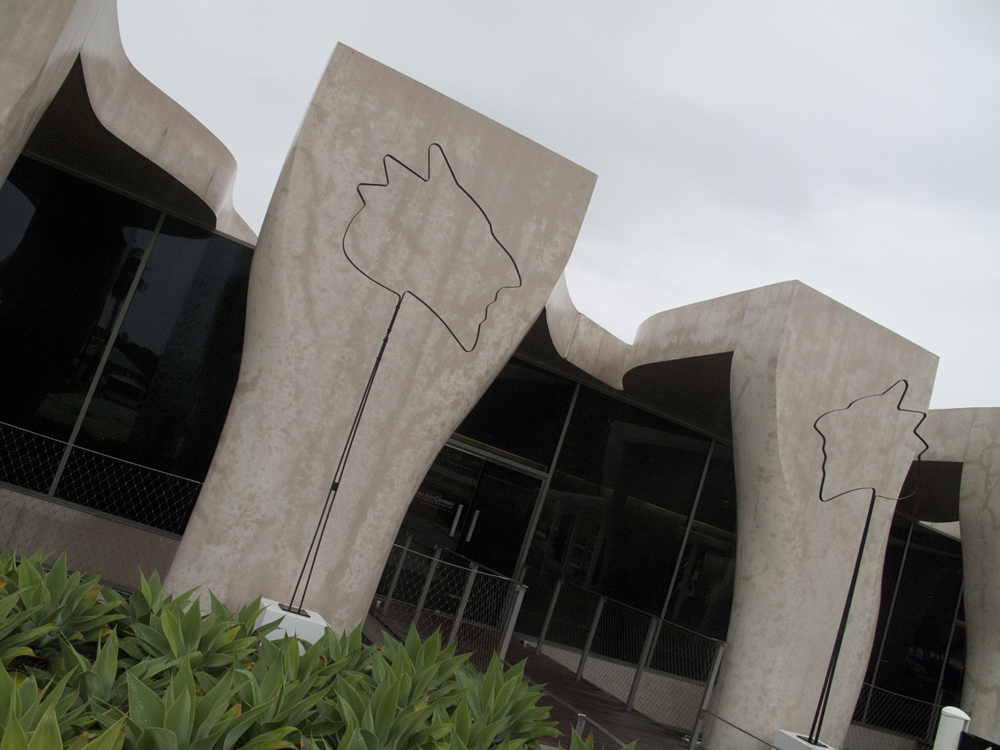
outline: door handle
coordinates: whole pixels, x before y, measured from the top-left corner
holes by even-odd
[[[467,533],[465,538],[465,542],[469,542],[473,534],[479,515],[480,510],[476,510],[473,516]]]
[[[459,504],[449,532],[449,538],[454,538],[456,531],[462,512],[463,508],[463,504]]]

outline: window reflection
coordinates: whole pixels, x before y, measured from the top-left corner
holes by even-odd
[[[669,605],[666,619],[715,638],[726,639],[732,604],[735,573],[736,527],[736,491],[732,447],[716,443],[713,453]]]
[[[243,335],[247,287],[252,250],[232,240],[190,227],[176,219],[166,220],[150,256],[82,426],[77,443],[83,447],[198,481],[204,479],[223,425],[238,375]]]
[[[110,329],[126,295],[158,217],[157,211],[21,156],[0,191],[0,365],[0,420],[62,440],[68,439],[108,339]]]
[[[658,614],[663,603],[710,445],[707,438],[593,390],[581,389],[529,555],[528,564],[636,607]]]
[[[511,359],[456,431],[456,436],[498,454],[511,456],[532,467],[547,471],[552,461],[574,388],[571,382],[516,359]]]
[[[953,696],[961,691],[961,678],[964,671],[964,624],[960,616],[953,635],[952,628],[958,607],[963,575],[960,542],[914,524],[892,613],[887,625],[888,632],[875,680],[876,687],[928,702],[936,702],[938,685],[943,676],[942,689]],[[900,526],[912,523],[901,519],[896,519],[886,560],[899,555],[892,549],[898,546],[903,530]],[[891,603],[883,597],[882,610]]]

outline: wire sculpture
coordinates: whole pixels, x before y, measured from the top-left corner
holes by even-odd
[[[822,746],[819,739],[832,687],[833,678],[841,650],[875,504],[877,497],[894,501],[910,498],[918,491],[920,483],[922,456],[930,447],[917,431],[927,417],[926,412],[902,408],[902,403],[910,386],[907,380],[901,379],[881,393],[862,397],[854,400],[845,408],[828,411],[815,420],[813,426],[822,438],[822,450],[823,454],[822,475],[818,494],[821,502],[827,502],[859,490],[870,490],[870,502],[858,553],[839,628],[810,731],[809,736],[800,738],[815,746]],[[894,412],[921,415],[911,431],[923,447],[916,456],[917,476],[911,492],[894,497],[878,493],[878,488],[874,486],[858,486],[843,490],[828,497],[824,497],[828,476],[827,436],[820,427],[821,421],[838,413],[846,412],[856,405],[867,400],[886,396],[902,383],[903,388],[895,407]]]
[[[477,346],[490,309],[504,289],[516,289],[522,286],[521,273],[512,255],[495,234],[492,222],[477,200],[461,185],[441,145],[433,142],[427,149],[427,177],[422,175],[390,154],[383,155],[382,161],[385,183],[361,182],[355,188],[363,204],[348,223],[341,240],[341,250],[351,266],[376,285],[396,296],[396,304],[369,376],[322,508],[301,570],[289,603],[280,605],[283,610],[305,616],[304,600],[315,566],[321,544],[371,390],[404,298],[409,296],[426,307],[444,327],[464,352],[471,353]],[[484,299],[488,299],[469,346],[453,325],[465,310],[441,309],[450,301],[429,299],[434,291],[422,294],[412,288],[417,283],[407,269],[378,268],[385,256],[400,252],[398,246],[409,241],[403,232],[389,230],[380,232],[378,236],[385,241],[377,248],[369,248],[377,268],[364,269],[364,252],[356,252],[353,259],[348,249],[348,237],[359,218],[370,204],[362,189],[369,188],[390,188],[390,170],[397,172],[396,167],[402,168],[401,180],[416,178],[426,185],[434,179],[451,179],[454,185],[474,207],[473,219],[476,211],[484,219],[489,233],[489,240],[482,235],[478,239],[490,246],[494,243],[508,260],[516,277],[516,283],[488,286]],[[448,170],[439,177],[431,172],[435,152]],[[421,221],[428,218],[422,210],[425,206],[413,206],[411,201],[409,207]],[[472,272],[470,281],[481,280],[482,274]],[[422,258],[433,257],[433,247]],[[449,274],[454,269],[442,269],[442,274]],[[475,293],[474,289],[464,288],[464,292]],[[457,240],[465,244],[465,236]]]

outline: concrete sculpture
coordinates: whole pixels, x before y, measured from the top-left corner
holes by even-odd
[[[225,601],[245,601],[260,594],[286,600],[293,587],[333,473],[393,310],[408,289],[426,303],[402,302],[377,378],[373,383],[316,563],[309,603],[338,629],[353,628],[367,610],[385,559],[408,503],[439,449],[509,357],[541,309],[570,254],[595,182],[595,176],[466,108],[344,46],[338,44],[285,164],[261,233],[252,269],[245,346],[239,383],[219,448],[166,583],[175,592],[205,583]],[[429,163],[428,177],[404,166]]]
[[[931,410],[927,422],[927,439],[931,446],[926,458],[930,460],[962,462],[959,510],[964,576],[963,596],[967,628],[966,663],[961,706],[972,718],[969,731],[981,737],[1000,737],[1000,688],[997,677],[1000,673],[1000,578],[996,575],[1000,567],[1000,409],[994,408]]]
[[[727,650],[712,703],[712,712],[757,735],[770,738],[779,727],[810,727],[844,602],[827,591],[847,592],[868,507],[867,496],[831,504],[816,502],[817,482],[823,468],[822,440],[812,427],[818,413],[841,408],[859,394],[876,393],[905,374],[910,384],[908,408],[926,410],[937,364],[935,356],[799,282],[787,282],[666,311],[644,321],[631,346],[614,338],[575,309],[564,287],[557,287],[545,309],[552,341],[561,356],[611,386],[628,389],[631,376],[643,368],[682,359],[695,364],[708,380],[721,358],[731,353],[728,376],[736,470],[738,529],[736,581]],[[879,606],[879,581],[894,503],[888,502],[875,507],[853,606],[828,707],[824,735],[836,747],[846,735],[866,667]],[[904,441],[880,453],[872,482],[897,495],[916,451]],[[722,722],[707,722],[704,747],[755,750],[757,741]],[[867,439],[844,442],[844,459],[852,464],[868,461]],[[710,410],[696,415],[705,427],[724,431],[726,421]]]

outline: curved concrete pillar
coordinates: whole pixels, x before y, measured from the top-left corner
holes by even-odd
[[[964,461],[959,507],[963,558],[966,635],[966,664],[961,708],[972,717],[969,732],[988,739],[1000,738],[1000,409],[974,409]]]
[[[398,298],[389,290],[408,285],[435,309],[404,295],[335,501],[305,606],[319,611],[337,630],[353,628],[366,613],[399,524],[421,480],[445,441],[495,377],[540,312],[569,257],[593,189],[595,176],[507,129],[342,45],[337,45],[280,175],[257,246],[251,276],[244,355],[234,399],[217,452],[165,585],[174,592],[205,583],[218,597],[235,604],[260,596],[289,601],[338,460]],[[474,290],[491,278],[485,297]],[[485,233],[487,216],[497,243]],[[517,289],[511,257],[521,273]],[[441,189],[440,199],[422,194]]]
[[[237,166],[231,153],[208,129],[134,69],[121,44],[115,0],[56,0],[48,3],[31,0],[0,0],[0,67],[0,177],[7,175],[78,58],[82,65],[89,102],[98,120],[112,135],[176,179],[207,205],[216,218],[216,229],[242,240],[253,243],[257,238],[232,206],[232,190]]]
[[[907,378],[911,386],[904,407],[926,410],[938,359],[933,355],[796,281],[751,291],[732,359],[731,386],[738,507],[737,568],[729,642],[714,699],[714,713],[769,742],[778,728],[808,733],[836,636],[868,508],[870,493],[861,490],[822,504],[818,499],[823,459],[820,439],[812,424],[824,412],[844,408],[854,399],[883,392],[899,378]],[[843,741],[863,679],[877,618],[882,562],[895,502],[878,500],[821,738],[835,747]],[[842,459],[867,465],[879,475],[870,480],[885,494],[898,494],[915,453],[913,444],[877,427],[874,434],[854,434],[852,441],[841,438]],[[760,743],[720,722],[709,725],[705,748],[732,750],[758,747]]]

